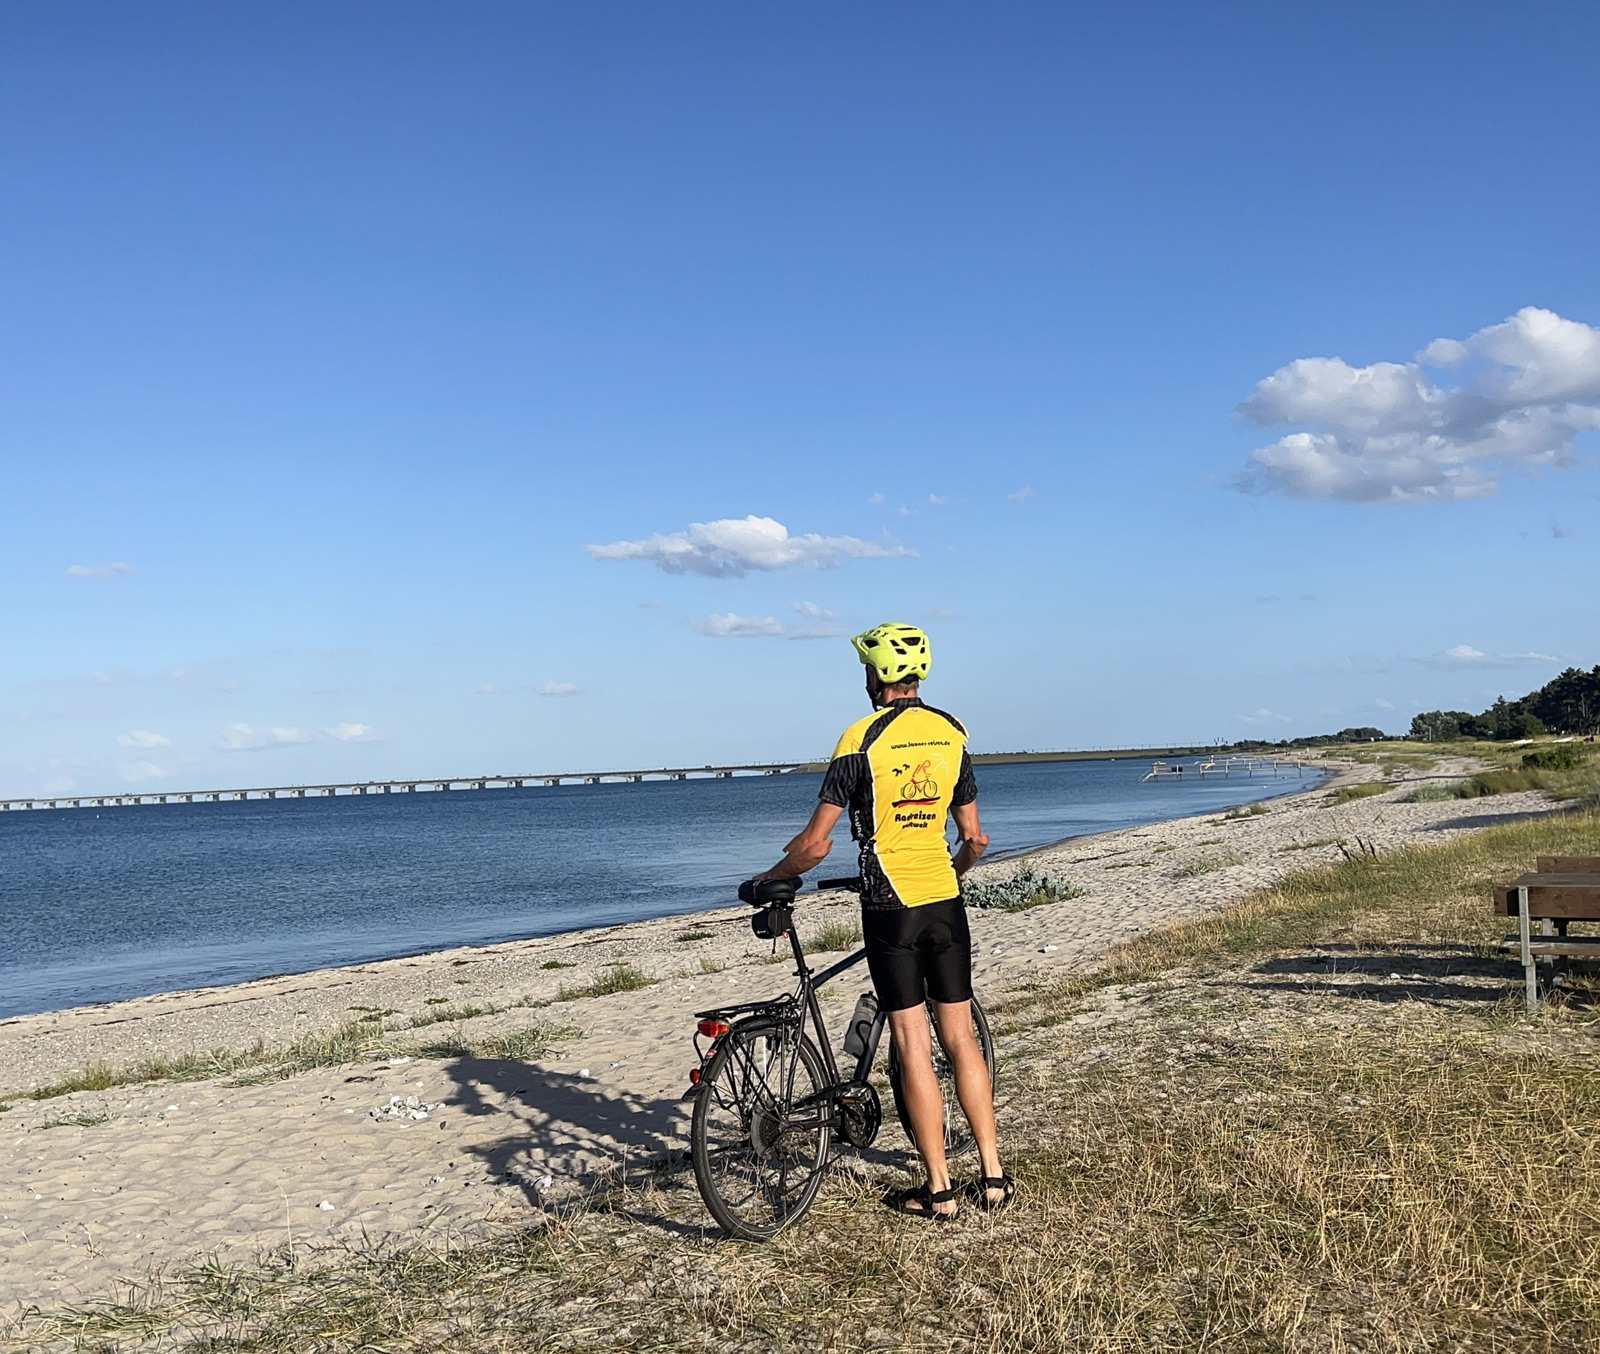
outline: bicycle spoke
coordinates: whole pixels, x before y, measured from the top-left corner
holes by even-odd
[[[825,1098],[820,1061],[796,1027],[778,1025],[730,1034],[711,1067],[696,1110],[693,1134],[697,1183],[718,1221],[738,1234],[756,1237],[769,1236],[807,1207],[825,1169],[831,1124],[818,1106]],[[794,1111],[796,1100],[810,1102],[798,1116]]]

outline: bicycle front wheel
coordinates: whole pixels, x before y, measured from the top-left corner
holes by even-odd
[[[827,1086],[819,1054],[798,1026],[758,1019],[743,1022],[722,1036],[704,1074],[695,1103],[691,1133],[692,1161],[700,1195],[717,1223],[734,1236],[765,1241],[802,1215],[813,1201],[826,1169],[831,1139],[831,1108],[821,1093]]]
[[[956,1096],[952,1065],[939,1040],[930,1002],[927,1012],[933,1031],[933,1061],[944,1105],[946,1156],[953,1158],[969,1151],[976,1145],[963,1116]],[[993,1039],[988,1020],[975,996],[970,1005],[974,1033],[987,1066],[992,1096],[997,1068]],[[915,1146],[915,1139],[902,1088],[902,1067],[895,1045],[891,1037],[889,1052],[889,1076],[897,1116],[907,1139]]]

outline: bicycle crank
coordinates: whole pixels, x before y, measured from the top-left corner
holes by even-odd
[[[837,1103],[837,1121],[840,1134],[853,1148],[866,1149],[876,1140],[882,1124],[882,1108],[876,1089],[870,1084],[849,1086],[840,1092]]]

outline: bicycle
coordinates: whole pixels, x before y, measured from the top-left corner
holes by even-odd
[[[846,1037],[846,1051],[855,1051],[856,1064],[849,1078],[842,1078],[822,1018],[818,989],[867,957],[864,948],[816,974],[810,969],[792,917],[799,879],[771,879],[741,886],[740,898],[758,909],[750,921],[758,938],[790,941],[796,967],[797,989],[780,997],[698,1012],[695,1045],[701,1063],[690,1073],[692,1163],[700,1195],[717,1223],[733,1236],[764,1241],[800,1218],[811,1205],[830,1164],[834,1134],[858,1151],[872,1146],[882,1126],[882,1106],[870,1077],[888,1015],[879,1009],[865,1030],[862,997]],[[958,1111],[949,1061],[935,1038],[935,1063],[944,1098],[946,1151],[952,1157],[972,1148],[971,1135],[954,1121]],[[897,1115],[908,1139],[915,1141],[902,1091],[901,1067],[891,1034],[887,1067]],[[974,1028],[993,1085],[997,1063],[988,1019],[975,997],[970,1005]],[[817,889],[860,888],[860,878],[819,880]],[[805,1029],[808,1019],[817,1034],[815,1043]]]

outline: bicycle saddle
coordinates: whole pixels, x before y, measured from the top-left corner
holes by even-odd
[[[775,904],[787,904],[793,901],[802,881],[795,878],[771,878],[759,881],[747,880],[739,886],[738,895],[741,900],[754,907],[763,907]]]

